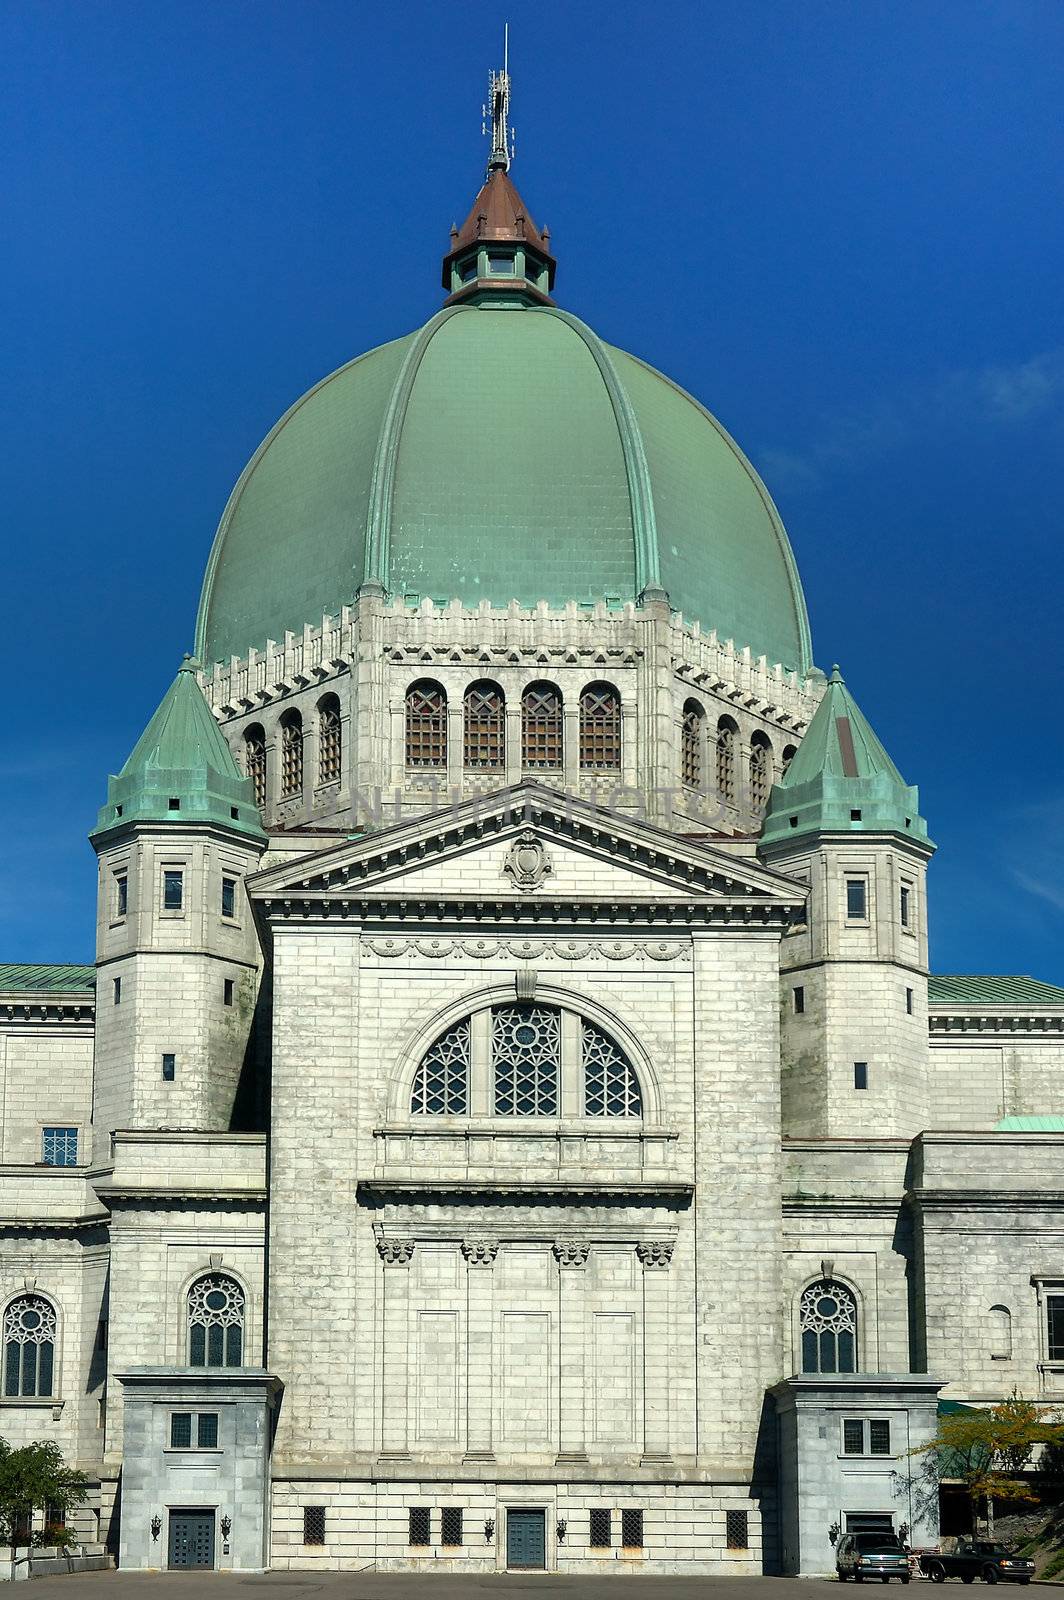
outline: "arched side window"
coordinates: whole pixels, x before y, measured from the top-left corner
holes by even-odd
[[[736,797],[736,754],[738,738],[738,729],[736,724],[729,716],[719,718],[716,745],[716,776],[717,790],[720,797],[726,804],[734,804]]]
[[[818,1373],[852,1373],[858,1371],[857,1324],[857,1307],[855,1298],[848,1288],[836,1281],[822,1279],[810,1285],[802,1292],[799,1313],[803,1372]]]
[[[613,686],[605,683],[594,683],[585,688],[580,697],[580,769],[587,771],[619,770],[621,766],[621,710],[619,694]]]
[[[54,1393],[54,1372],[57,1323],[55,1308],[49,1300],[38,1294],[25,1294],[10,1302],[4,1316],[4,1393],[6,1397],[52,1397]]]
[[[584,1019],[582,1029],[585,1111],[588,1116],[642,1116],[642,1104],[638,1081],[631,1062],[615,1042],[593,1023]]]
[[[188,1358],[190,1366],[238,1368],[243,1364],[245,1297],[240,1285],[232,1277],[222,1274],[209,1274],[197,1279],[189,1289],[187,1306],[188,1324]]]
[[[793,759],[797,752],[797,747],[791,744],[784,747],[781,757],[781,764],[782,774],[785,775]]]
[[[764,733],[758,731],[752,734],[749,763],[751,805],[754,812],[762,812],[767,804],[772,781],[772,749],[770,741]]]
[[[245,775],[252,781],[254,792],[255,803],[261,809],[266,805],[266,747],[264,731],[260,725],[256,724],[246,728],[244,735],[244,765]]]
[[[466,769],[486,771],[500,771],[505,769],[505,701],[502,691],[496,683],[481,681],[471,685],[466,691],[464,699],[464,765]]]
[[[522,696],[522,765],[525,770],[559,770],[563,764],[563,711],[561,694],[554,685],[547,683],[534,683],[526,688]]]
[[[685,702],[683,710],[681,741],[681,774],[683,785],[700,790],[703,780],[703,742],[704,710],[698,701],[690,699]]]
[[[999,1304],[990,1307],[991,1347],[990,1353],[993,1359],[1012,1359],[1012,1340],[1011,1313],[1008,1307]]]
[[[318,704],[318,784],[323,785],[340,781],[342,768],[342,738],[340,702],[336,695],[330,694],[321,699]]]
[[[281,799],[301,795],[303,787],[303,730],[302,719],[298,711],[288,711],[281,720],[282,753],[281,758]]]
[[[445,768],[447,764],[447,696],[441,685],[433,680],[421,680],[408,687],[405,699],[405,746],[406,766],[412,768]]]
[[[554,1005],[506,1002],[477,1013],[488,1026],[476,1029],[472,1016],[451,1024],[426,1050],[415,1071],[409,1107],[414,1114],[460,1114],[470,1111],[499,1116],[557,1116],[561,1103],[563,1081],[569,1084],[573,1107],[581,1106],[584,1115],[598,1117],[642,1117],[643,1100],[638,1076],[628,1055],[612,1037],[590,1019],[573,1016]],[[470,1103],[474,1042],[488,1053],[480,1083],[492,1085],[479,1106]],[[576,1026],[567,1026],[565,1016]]]
[[[470,1020],[466,1018],[447,1029],[426,1052],[417,1069],[411,1101],[411,1112],[425,1114],[462,1114],[467,1108],[470,1036]]]

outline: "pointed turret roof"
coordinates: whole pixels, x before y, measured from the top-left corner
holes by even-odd
[[[451,254],[475,242],[525,242],[549,258],[549,233],[541,232],[537,227],[507,171],[495,167],[489,173],[475,200],[465,221],[456,234],[452,233]]]
[[[845,684],[837,664],[804,738],[785,775],[772,789],[762,834],[762,844],[781,842],[815,832],[874,833],[895,832],[931,848],[924,819],[918,813],[918,789],[907,784]]]
[[[101,810],[91,838],[134,821],[164,821],[180,825],[208,822],[259,839],[265,839],[251,781],[242,776],[197,682],[198,664],[188,656],[118,775],[108,778],[108,801]]]

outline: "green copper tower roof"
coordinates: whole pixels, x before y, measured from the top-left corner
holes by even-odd
[[[210,823],[259,839],[265,839],[251,781],[243,777],[199,687],[196,676],[197,663],[187,658],[119,774],[108,779],[108,800],[90,837],[94,839],[113,829],[135,821],[169,822],[177,824]]]
[[[838,667],[834,667],[825,694],[784,777],[772,789],[761,838],[765,845],[820,832],[863,833],[895,832],[932,849],[924,819],[919,815],[917,788],[907,785],[845,685]]]

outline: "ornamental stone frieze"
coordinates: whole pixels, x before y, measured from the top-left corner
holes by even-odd
[[[644,1269],[667,1269],[671,1263],[674,1247],[673,1241],[665,1240],[649,1240],[636,1243],[636,1254]]]
[[[493,1266],[497,1257],[499,1246],[497,1241],[482,1239],[462,1241],[461,1252],[469,1266]]]
[[[561,1240],[553,1242],[552,1251],[560,1267],[584,1267],[587,1262],[590,1248],[588,1244],[573,1240]]]
[[[386,1238],[378,1238],[377,1243],[377,1249],[380,1256],[385,1265],[407,1265],[411,1261],[415,1247],[414,1241],[410,1240]]]
[[[565,940],[414,938],[366,938],[363,947],[380,958],[392,959],[415,954],[431,961],[454,957],[479,959],[508,958],[528,961],[550,956],[569,961],[598,957],[613,961],[629,961],[636,957],[643,957],[656,962],[691,962],[691,949],[687,941],[597,940]]]

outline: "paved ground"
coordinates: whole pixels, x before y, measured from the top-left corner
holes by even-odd
[[[283,1573],[241,1576],[218,1573],[194,1574],[145,1574],[108,1572],[35,1579],[29,1591],[18,1591],[32,1600],[310,1600],[320,1594],[324,1600],[505,1600],[509,1595],[531,1600],[829,1600],[851,1592],[820,1580],[743,1577],[642,1577],[628,1573],[613,1577],[572,1577],[553,1574],[470,1576],[459,1574],[412,1575],[368,1572],[339,1574]]]

